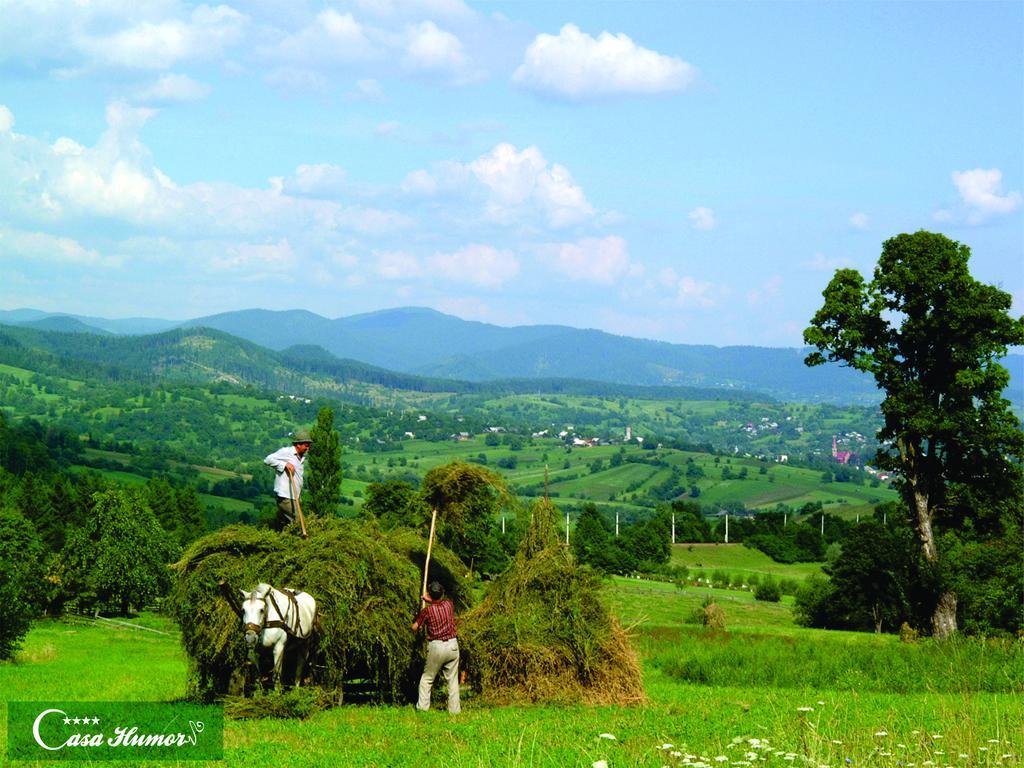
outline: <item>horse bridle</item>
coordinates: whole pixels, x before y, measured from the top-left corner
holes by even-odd
[[[276,601],[272,587],[265,595],[264,600],[269,599],[278,615],[283,618],[267,621],[265,616],[263,626],[250,622],[244,623],[244,631],[259,634],[265,629],[279,628],[284,630],[289,635],[293,637],[299,637],[287,622],[288,612],[282,612]],[[288,598],[288,611],[294,608],[298,630],[301,631],[301,616],[298,609],[296,595],[302,592],[296,593],[290,590],[281,590]]]

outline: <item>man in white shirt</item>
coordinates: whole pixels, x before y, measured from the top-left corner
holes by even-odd
[[[295,521],[296,513],[296,505],[302,490],[305,455],[312,442],[309,430],[299,429],[294,433],[291,447],[283,447],[267,456],[264,461],[275,470],[274,492],[277,502],[277,515],[273,526],[275,530],[280,531]]]

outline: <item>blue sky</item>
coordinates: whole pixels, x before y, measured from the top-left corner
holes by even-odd
[[[972,247],[974,276],[1012,292],[1016,314],[1024,313],[1024,55],[1024,2],[795,2],[552,2],[464,3],[460,0],[363,0],[330,3],[270,0],[199,4],[170,0],[0,1],[0,309],[27,307],[111,317],[147,316],[181,319],[243,308],[306,309],[331,317],[413,304],[502,325],[560,323],[682,343],[796,346],[834,269],[849,266],[870,272],[886,237],[923,228],[942,232]]]

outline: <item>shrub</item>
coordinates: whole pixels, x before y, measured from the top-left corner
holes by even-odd
[[[755,599],[759,601],[770,602],[779,602],[781,598],[781,590],[778,582],[771,578],[766,578],[765,581],[758,585],[754,590]]]

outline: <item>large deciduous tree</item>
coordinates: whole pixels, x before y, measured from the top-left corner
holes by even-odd
[[[940,570],[935,521],[957,523],[944,515],[952,508],[950,501],[966,494],[992,507],[1020,495],[1023,440],[1019,422],[1002,396],[1010,375],[998,362],[1012,345],[1024,344],[1024,319],[1010,316],[1011,295],[974,279],[968,270],[969,248],[942,235],[921,231],[886,240],[871,282],[854,269],[839,269],[823,293],[824,303],[804,333],[805,343],[818,348],[805,359],[809,366],[835,361],[872,375],[883,392],[884,425],[877,435],[883,446],[875,457],[879,468],[896,473],[898,486],[909,511],[921,552],[937,583],[932,632],[941,639],[957,631],[957,599],[949,578]],[[957,504],[961,524],[974,513]]]
[[[306,484],[310,492],[312,511],[320,515],[336,515],[342,479],[341,454],[339,433],[334,429],[334,411],[328,407],[322,407],[319,412],[316,423],[311,430],[312,444],[309,450],[309,476]]]
[[[164,594],[169,586],[168,564],[174,553],[173,543],[140,493],[116,488],[95,494],[91,512],[83,524],[68,533],[65,546],[60,556],[60,576],[67,595],[78,599],[81,607],[95,607],[125,615],[134,607],[142,607],[154,598]]]

